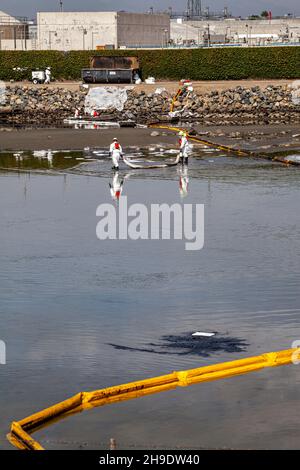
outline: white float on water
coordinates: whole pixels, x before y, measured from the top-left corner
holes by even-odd
[[[198,332],[196,332],[192,334],[192,336],[199,337],[199,336],[204,337],[211,337],[216,335],[216,333],[199,332]]]

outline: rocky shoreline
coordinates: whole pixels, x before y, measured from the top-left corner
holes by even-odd
[[[207,125],[216,125],[287,124],[292,124],[300,122],[300,100],[295,99],[295,92],[289,85],[277,86],[271,85],[263,89],[257,86],[247,88],[240,86],[223,91],[214,91],[203,94],[192,93],[187,97],[180,97],[174,104],[174,110],[176,118],[183,122],[198,122]],[[87,93],[87,89],[80,89],[75,92],[61,88],[22,86],[7,86],[5,100],[0,109],[0,121],[13,125],[54,126],[62,125],[63,120],[73,115],[76,107],[83,108]],[[152,121],[165,120],[171,107],[173,96],[158,86],[159,92],[155,93],[147,93],[143,91],[128,90],[128,97],[123,111],[119,112],[114,109],[105,110],[105,115],[115,120],[130,120],[141,124],[145,124]],[[300,96],[297,90],[296,96]]]

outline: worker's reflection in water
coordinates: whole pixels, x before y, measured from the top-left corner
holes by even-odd
[[[48,150],[47,155],[47,159],[49,163],[49,167],[52,167],[53,165],[53,156],[54,156],[52,151],[50,150]]]
[[[124,180],[120,180],[118,171],[117,170],[114,174],[113,178],[111,183],[109,183],[110,191],[112,199],[116,202],[118,202],[123,190]]]
[[[181,165],[178,167],[179,181],[179,190],[181,198],[183,198],[187,197],[189,188],[188,166],[189,165]]]

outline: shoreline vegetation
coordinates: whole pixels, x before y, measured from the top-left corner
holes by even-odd
[[[54,77],[58,80],[77,80],[81,78],[81,70],[89,66],[91,56],[95,55],[108,56],[133,56],[138,57],[143,79],[150,75],[159,80],[165,79],[178,81],[184,78],[194,80],[237,80],[253,78],[258,79],[278,79],[299,78],[300,60],[300,46],[267,46],[265,47],[245,47],[178,49],[160,49],[146,50],[140,49],[128,50],[76,51],[65,52],[59,51],[0,51],[0,80],[22,80],[30,78],[31,70],[51,66]]]

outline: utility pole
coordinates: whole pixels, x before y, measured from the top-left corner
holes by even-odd
[[[83,50],[85,50],[85,37],[87,34],[88,33],[86,29],[84,27],[83,32]]]
[[[209,22],[207,26],[208,40],[208,47],[210,47],[211,43],[210,30],[210,26]]]
[[[28,49],[27,48],[27,36],[26,34],[27,30],[27,26],[24,22],[23,28],[24,44],[24,50]]]
[[[57,32],[55,31],[49,31],[49,38],[48,42],[49,46],[49,50],[52,50],[52,43],[51,38],[52,40],[51,35],[52,34],[54,34],[55,37],[57,37]]]
[[[168,38],[167,37],[168,30],[166,29],[162,29],[162,50],[165,47],[167,47]]]

